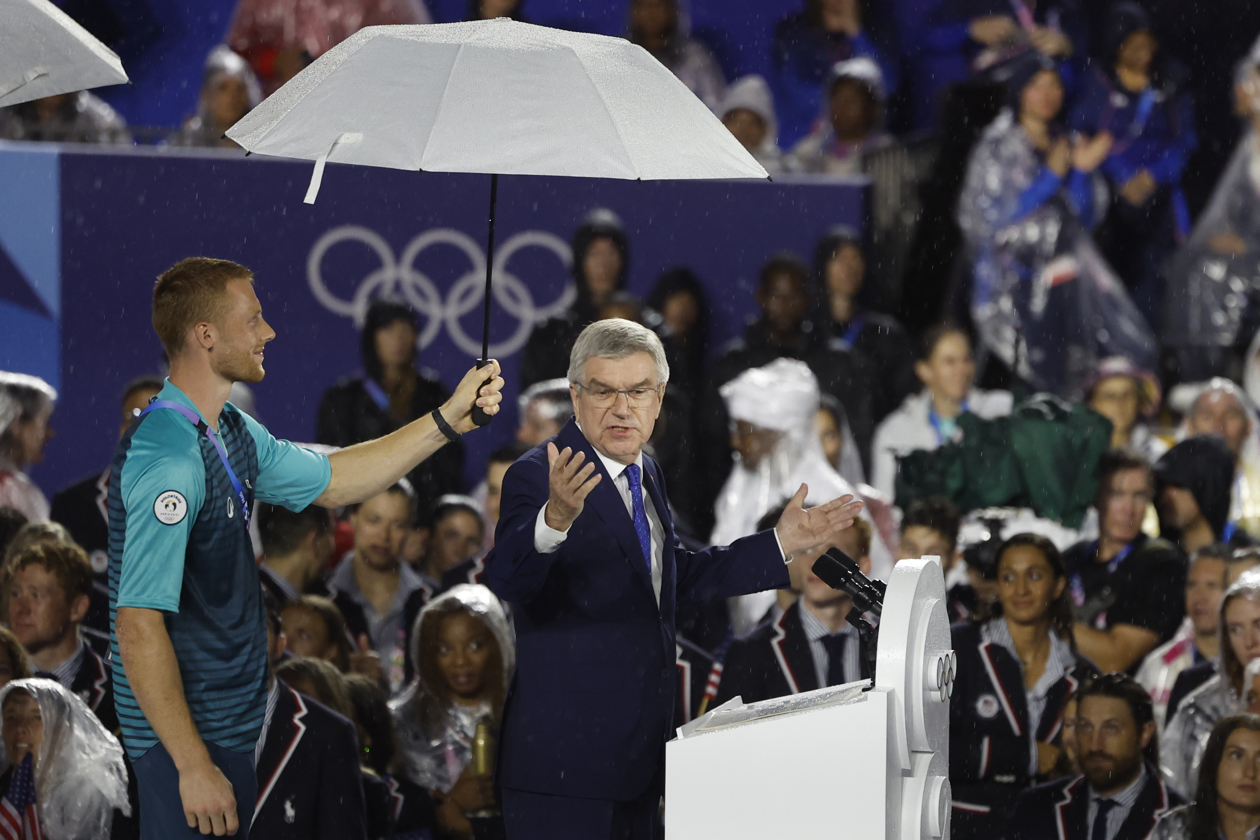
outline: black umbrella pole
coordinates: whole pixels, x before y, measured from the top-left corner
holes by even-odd
[[[481,357],[478,361],[477,368],[483,367],[489,364],[488,339],[490,324],[490,312],[492,292],[492,278],[494,259],[495,237],[495,227],[498,177],[497,173],[491,175],[490,204],[488,226],[488,240],[486,260],[486,281],[484,295],[483,318],[483,347]],[[474,406],[471,417],[478,427],[488,425],[492,418],[479,407]],[[491,381],[487,378],[486,383]]]

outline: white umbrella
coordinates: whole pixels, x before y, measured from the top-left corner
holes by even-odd
[[[482,362],[487,354],[498,174],[567,176],[650,180],[687,179],[769,178],[766,172],[690,90],[646,51],[622,39],[559,30],[502,19],[437,25],[367,27],[327,52],[230,129],[226,135],[250,152],[317,161],[305,202],[314,203],[327,160],[406,170],[492,174]]]
[[[0,0],[0,108],[50,96],[129,81],[118,56],[48,0]]]

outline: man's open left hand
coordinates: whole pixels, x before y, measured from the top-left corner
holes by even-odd
[[[803,505],[809,489],[803,483],[788,504],[775,529],[784,552],[790,556],[833,541],[835,535],[840,531],[851,526],[864,507],[864,503],[851,495],[846,495],[822,505],[806,510]]]

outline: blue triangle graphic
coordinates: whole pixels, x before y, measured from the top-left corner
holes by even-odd
[[[25,276],[9,256],[1,244],[0,247],[0,300],[7,301],[23,308],[31,310],[45,317],[52,318],[51,313],[37,293],[33,290]]]

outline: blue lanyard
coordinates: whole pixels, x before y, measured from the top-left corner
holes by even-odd
[[[1083,581],[1079,573],[1074,573],[1070,580],[1070,588],[1073,599],[1078,606],[1084,605],[1085,595]],[[1118,567],[1132,552],[1134,544],[1130,542],[1116,554],[1107,564],[1107,575],[1113,574]],[[1095,541],[1089,553],[1092,558],[1097,552],[1101,541]]]
[[[375,380],[368,376],[364,376],[361,380],[364,388],[378,408],[383,412],[388,412],[390,405],[390,401],[388,396],[380,385]]]
[[[1239,529],[1235,522],[1227,522],[1224,527],[1220,539],[1220,541],[1224,543],[1228,543]]]
[[[245,528],[248,532],[251,514],[248,498],[241,483],[231,465],[225,449],[219,437],[194,411],[179,403],[167,400],[156,400],[140,413],[139,418],[157,409],[167,409],[174,410],[186,417],[199,431],[204,433],[214,446],[227,473],[230,482],[239,499]]]
[[[853,348],[858,337],[864,328],[866,321],[866,316],[860,313],[851,319],[848,326],[840,340],[845,349],[849,349]]]

